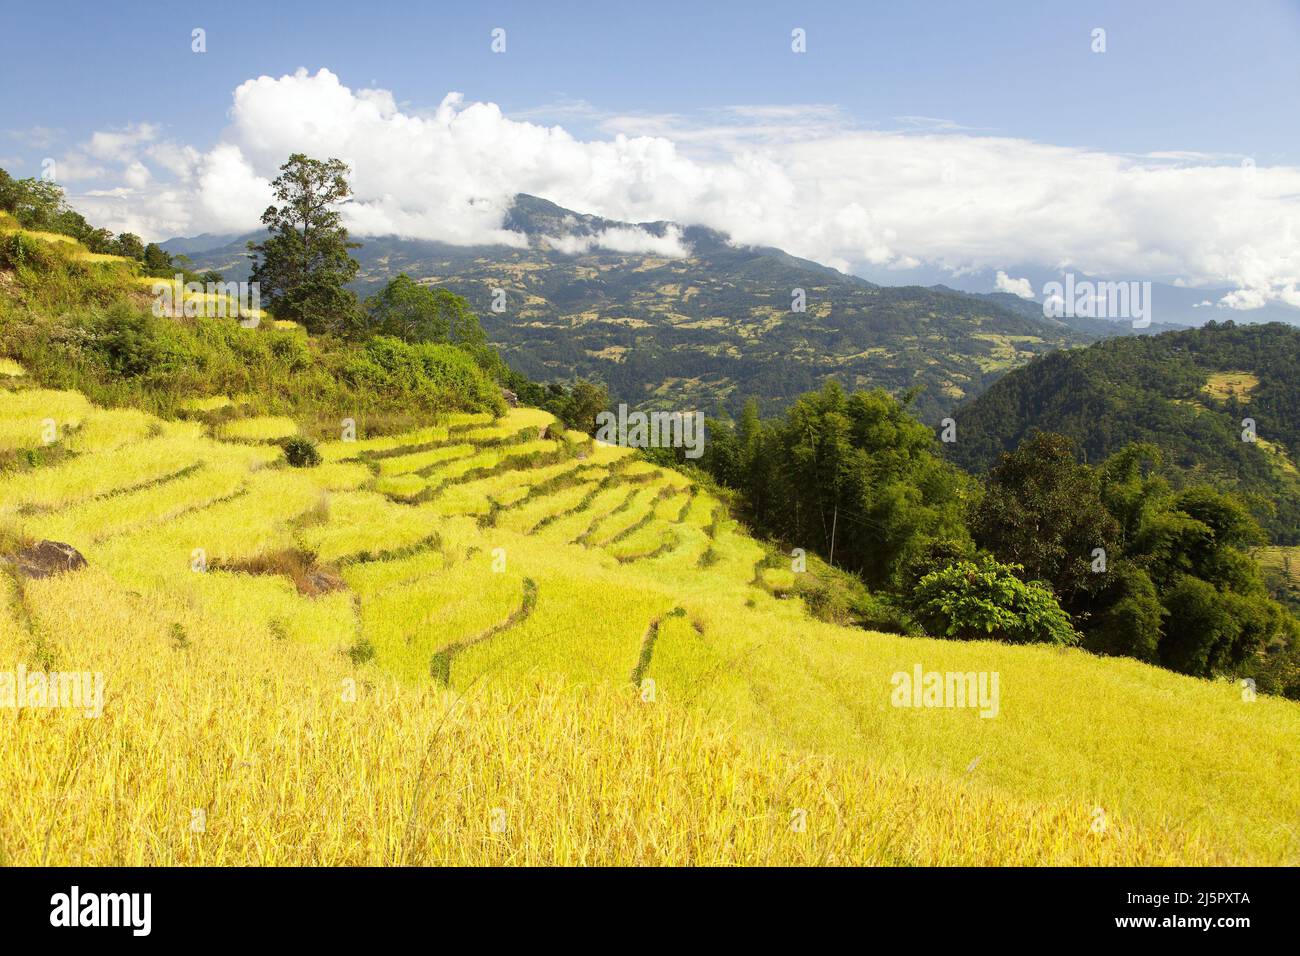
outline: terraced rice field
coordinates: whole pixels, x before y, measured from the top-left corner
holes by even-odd
[[[685,477],[563,429],[542,411],[516,408],[501,419],[457,415],[403,435],[323,443],[320,467],[291,469],[273,440],[297,431],[291,420],[246,419],[211,427],[92,407],[77,394],[23,388],[17,375],[0,394],[0,452],[46,447],[50,418],[65,456],[2,476],[0,534],[70,543],[89,567],[37,581],[0,576],[0,659],[106,673],[105,716],[89,721],[62,711],[0,715],[0,789],[17,797],[0,802],[0,859],[23,863],[1098,863],[1300,862],[1300,706],[1271,698],[1245,702],[1238,688],[1075,651],[903,638],[818,623],[789,592],[796,573],[745,533],[717,499]],[[891,707],[891,674],[926,669],[999,673],[1000,713]]]

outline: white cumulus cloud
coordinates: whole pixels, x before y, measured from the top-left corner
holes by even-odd
[[[106,185],[128,188],[128,197],[72,196],[90,218],[116,228],[132,225],[148,237],[254,229],[270,197],[269,182],[291,152],[345,159],[353,168],[354,199],[344,207],[345,222],[355,233],[522,246],[527,240],[501,225],[516,192],[532,193],[575,210],[630,222],[669,220],[718,228],[742,243],[771,245],[851,272],[856,265],[903,269],[926,263],[957,273],[1018,263],[1101,275],[1146,275],[1190,285],[1228,285],[1237,291],[1221,304],[1241,309],[1300,297],[1300,167],[1252,166],[1177,149],[1131,156],[974,133],[951,123],[888,131],[857,129],[833,107],[737,107],[704,116],[693,128],[682,116],[609,118],[600,123],[604,138],[578,139],[563,128],[508,117],[496,106],[450,94],[430,113],[404,109],[387,90],[349,89],[329,70],[247,80],[234,91],[229,125],[210,148],[166,142],[150,122],[97,135],[80,149],[81,164],[118,165]],[[621,235],[612,230],[589,247],[682,254],[648,233]]]
[[[1026,278],[1013,279],[1004,271],[1000,270],[996,273],[995,282],[996,291],[1010,293],[1025,299],[1034,299],[1035,295],[1030,281]]]
[[[681,258],[690,254],[689,246],[683,241],[681,229],[670,225],[663,236],[656,235],[642,228],[634,226],[618,226],[606,228],[590,235],[569,234],[543,237],[552,248],[564,254],[577,255],[596,249],[635,254],[646,254],[672,258]]]

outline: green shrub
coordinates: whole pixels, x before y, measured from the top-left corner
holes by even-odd
[[[361,390],[375,388],[407,392],[428,408],[474,407],[499,413],[505,409],[499,387],[465,351],[454,346],[434,343],[409,343],[387,336],[375,336],[344,363],[342,370],[349,382]]]
[[[296,371],[306,368],[311,362],[311,354],[305,339],[296,333],[280,332],[273,332],[268,334],[271,353],[290,368]]]
[[[107,370],[115,376],[140,376],[161,364],[153,322],[148,316],[131,310],[124,306],[119,306],[98,317],[89,325],[91,338]]]
[[[806,570],[796,574],[793,592],[799,596],[814,617],[827,622],[861,627],[872,630],[906,634],[917,633],[917,628],[904,611],[896,607],[886,595],[871,592],[857,575],[830,565],[814,555],[805,555]],[[780,566],[786,561],[782,555],[782,561],[773,566]]]
[[[53,268],[60,260],[51,243],[26,236],[20,232],[12,232],[0,236],[0,266],[14,269],[31,268],[43,272]]]
[[[319,466],[322,459],[316,444],[311,439],[301,436],[295,436],[285,440],[282,444],[285,453],[286,459],[291,466],[299,468]]]
[[[1004,565],[987,556],[977,562],[963,561],[922,577],[910,596],[911,611],[918,621],[931,635],[963,640],[997,639],[1015,643],[1042,642],[1060,644],[1076,644],[1080,637],[1048,586],[1036,581],[1024,582],[1017,575],[1021,568],[1017,565]]]

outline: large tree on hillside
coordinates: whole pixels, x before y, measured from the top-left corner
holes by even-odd
[[[356,276],[358,264],[348,253],[360,244],[350,242],[336,207],[352,196],[348,181],[349,167],[339,159],[317,160],[300,153],[292,154],[272,184],[279,205],[270,205],[261,217],[270,234],[262,244],[248,243],[256,261],[251,278],[260,285],[260,296],[277,318],[297,321],[311,331],[351,335],[359,331],[362,323],[356,296],[344,286]]]
[[[149,243],[144,247],[142,257],[144,274],[149,276],[170,278],[175,270],[175,265],[171,256],[156,243]]]
[[[389,335],[411,342],[445,343],[474,348],[486,345],[486,336],[467,299],[443,288],[434,288],[417,283],[404,273],[399,273],[379,292],[367,299],[365,304],[369,329],[379,334]]]
[[[1132,565],[1137,590],[1147,589],[1144,578],[1160,602],[1163,621],[1156,645],[1147,638],[1154,620],[1136,630],[1145,646],[1139,649],[1124,646],[1136,629],[1117,627],[1088,641],[1098,650],[1133,654],[1182,672],[1204,676],[1233,671],[1256,677],[1265,690],[1300,695],[1293,662],[1300,661],[1300,631],[1294,618],[1269,597],[1258,566],[1248,551],[1266,539],[1245,504],[1230,494],[1202,485],[1175,490],[1159,473],[1161,455],[1154,446],[1134,444],[1108,459],[1100,468],[1101,496],[1122,527],[1125,565]]]
[[[903,567],[932,541],[966,538],[961,518],[964,479],[938,456],[934,434],[908,414],[905,407],[881,389],[849,395],[830,379],[820,391],[804,395],[778,420],[761,424],[755,406],[747,407],[725,450],[731,468],[758,525],[795,546],[816,551],[840,566],[859,573],[872,588],[894,588]]]
[[[1004,454],[988,475],[985,494],[971,514],[971,532],[977,543],[1002,561],[1022,565],[1028,578],[1050,581],[1065,609],[1085,621],[1096,608],[1098,596],[1112,583],[1108,575],[1110,564],[1119,558],[1120,526],[1102,501],[1098,476],[1090,467],[1077,461],[1074,441],[1062,435],[1036,432],[1012,453]]]
[[[10,213],[26,228],[36,230],[52,230],[57,224],[57,220],[65,208],[63,190],[53,182],[31,178],[16,180],[0,169],[0,209]]]
[[[140,237],[132,233],[124,232],[119,234],[114,241],[115,250],[116,254],[141,261],[144,257],[145,246]]]

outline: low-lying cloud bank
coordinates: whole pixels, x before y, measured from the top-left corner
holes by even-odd
[[[597,249],[632,254],[642,254],[674,258],[681,258],[690,254],[689,246],[684,242],[681,229],[670,225],[663,236],[657,235],[645,229],[634,226],[616,226],[605,228],[589,235],[569,234],[555,236],[547,235],[543,237],[553,250],[570,255],[581,255]]]
[[[151,237],[253,230],[271,197],[269,182],[291,151],[350,162],[356,199],[346,207],[346,223],[356,234],[523,246],[527,239],[502,227],[515,193],[532,193],[573,209],[626,221],[670,220],[722,229],[739,242],[772,245],[847,271],[858,265],[905,269],[927,262],[957,272],[1021,263],[1107,275],[1168,277],[1190,285],[1228,285],[1237,289],[1220,304],[1244,310],[1280,300],[1300,307],[1300,167],[1257,167],[1246,159],[1182,154],[1127,156],[991,136],[855,130],[843,124],[810,125],[790,106],[775,124],[768,109],[751,116],[756,135],[729,138],[727,150],[693,151],[696,138],[673,122],[631,117],[626,125],[668,132],[582,141],[560,127],[509,119],[492,103],[467,103],[453,92],[430,114],[403,111],[388,90],[349,90],[329,70],[249,80],[235,89],[229,125],[207,150],[167,140],[152,122],[100,133],[58,162],[76,205],[96,222]],[[676,232],[660,238],[642,230],[610,229],[596,235],[547,237],[554,248],[577,254],[595,248],[681,256],[689,252]]]

